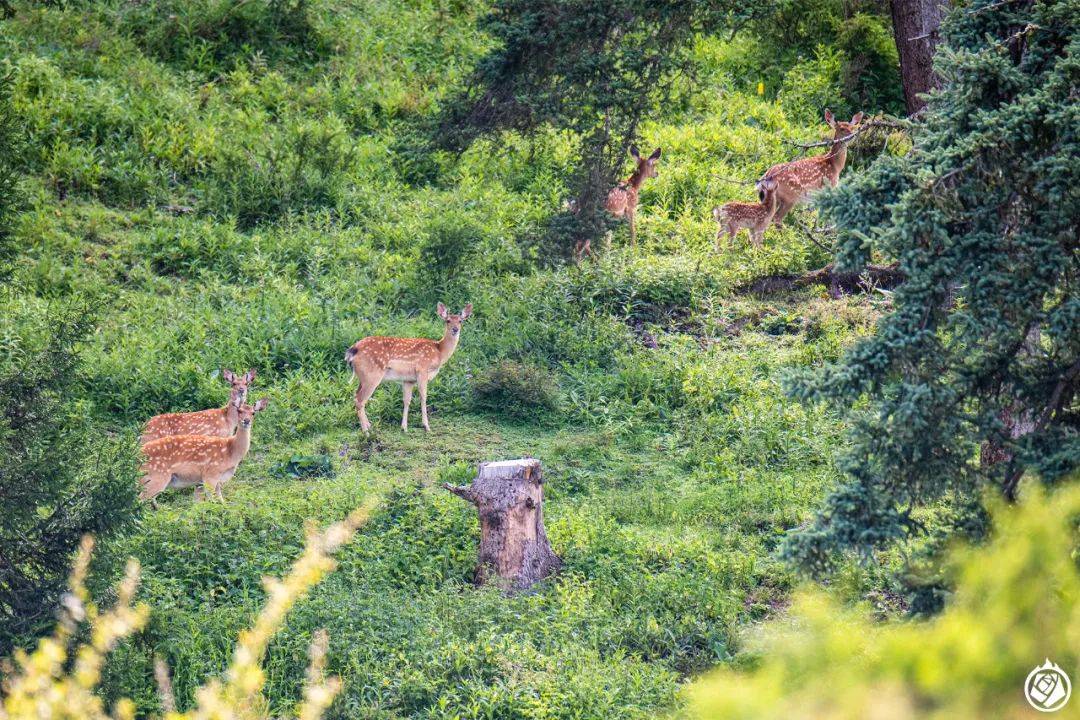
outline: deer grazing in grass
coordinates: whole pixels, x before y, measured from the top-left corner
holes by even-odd
[[[646,158],[642,158],[636,145],[632,145],[628,151],[636,163],[635,169],[628,179],[621,182],[609,192],[605,202],[605,209],[617,218],[624,218],[628,220],[632,245],[636,246],[636,212],[640,189],[646,179],[658,177],[656,166],[661,156],[661,148],[657,148]],[[577,244],[574,255],[579,259],[585,255],[592,255],[588,240]]]
[[[222,485],[231,478],[250,448],[250,433],[254,415],[266,407],[268,400],[263,397],[252,406],[239,401],[235,403],[238,420],[236,434],[230,437],[215,437],[200,435],[179,435],[166,437],[151,441],[141,448],[147,459],[142,468],[144,474],[140,499],[151,500],[167,488],[184,488],[196,486],[196,499],[202,498],[203,487],[223,502]]]
[[[777,181],[772,178],[766,178],[760,182],[763,198],[760,203],[732,202],[713,209],[713,215],[719,226],[716,238],[716,250],[720,250],[721,240],[726,231],[730,247],[741,228],[749,229],[752,244],[761,248],[763,236],[777,210]]]
[[[238,422],[238,407],[246,402],[249,384],[254,380],[256,373],[254,369],[249,369],[242,377],[227,369],[222,369],[222,376],[231,386],[230,400],[225,407],[186,413],[167,413],[153,417],[147,423],[140,440],[141,445],[165,437],[179,435],[200,435],[220,437],[229,437],[235,432]]]
[[[835,187],[846,163],[848,142],[863,118],[863,112],[856,113],[849,122],[836,121],[831,111],[825,109],[825,122],[834,130],[831,148],[823,155],[806,158],[776,165],[770,168],[757,183],[758,195],[763,201],[765,194],[763,184],[767,180],[776,180],[777,207],[773,221],[779,225],[787,214],[796,204],[803,202],[814,191],[827,186]]]
[[[349,348],[344,359],[361,382],[354,399],[362,430],[366,433],[372,428],[366,413],[366,404],[377,387],[385,380],[402,383],[403,401],[402,430],[407,432],[409,408],[414,387],[418,386],[422,412],[422,423],[425,430],[430,431],[426,401],[428,382],[436,376],[441,368],[452,356],[458,344],[462,323],[472,314],[472,304],[466,304],[460,314],[449,314],[444,304],[440,302],[437,307],[438,316],[446,323],[443,338],[437,341],[425,338],[405,338],[370,336],[359,341]]]

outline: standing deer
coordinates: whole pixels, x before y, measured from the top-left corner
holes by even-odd
[[[254,379],[257,371],[250,369],[243,376],[238,376],[228,369],[222,369],[222,376],[231,386],[230,399],[225,407],[186,413],[168,413],[155,416],[148,421],[140,440],[144,444],[165,437],[179,435],[201,435],[221,437],[231,436],[236,430],[238,419],[237,408],[247,400],[248,386]]]
[[[770,179],[775,180],[778,206],[773,220],[778,225],[795,205],[804,201],[813,191],[827,186],[835,187],[846,162],[847,144],[863,118],[863,112],[856,113],[849,122],[836,121],[830,110],[826,109],[824,115],[826,123],[834,130],[830,150],[823,155],[806,158],[776,165],[770,168],[757,183],[759,197],[764,200],[763,182]]]
[[[752,244],[761,248],[763,235],[777,210],[777,181],[772,178],[765,178],[760,184],[763,198],[761,203],[731,202],[713,209],[713,215],[719,226],[716,238],[716,250],[720,251],[720,241],[726,231],[731,246],[739,231],[744,228],[749,229]]]
[[[355,404],[362,429],[366,434],[372,427],[366,414],[365,405],[377,387],[385,380],[400,382],[403,388],[403,414],[400,428],[407,432],[409,410],[414,386],[418,386],[422,410],[422,422],[425,430],[430,431],[426,401],[428,382],[436,376],[441,368],[454,353],[458,344],[462,322],[472,314],[472,304],[466,304],[460,314],[449,314],[444,304],[439,301],[436,313],[445,321],[445,330],[442,338],[437,341],[425,338],[405,338],[370,336],[359,341],[349,348],[345,355],[345,361],[353,370],[360,382],[355,398]]]
[[[609,192],[603,208],[612,215],[630,221],[630,243],[637,247],[637,195],[648,178],[657,176],[657,164],[660,160],[660,147],[652,151],[648,158],[643,158],[636,145],[631,145],[630,156],[637,164],[632,174]],[[579,242],[574,254],[579,258],[585,255],[593,255],[589,241]]]
[[[197,435],[181,435],[166,437],[146,443],[142,450],[147,459],[142,468],[144,474],[140,499],[151,500],[167,488],[184,488],[196,486],[196,499],[201,498],[203,487],[223,502],[222,485],[231,478],[250,448],[250,433],[254,414],[263,410],[269,401],[263,397],[252,406],[237,402],[238,425],[236,435],[226,438]]]

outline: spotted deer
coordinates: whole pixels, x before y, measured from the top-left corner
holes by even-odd
[[[777,209],[777,180],[767,177],[761,183],[763,198],[761,203],[731,202],[713,209],[713,215],[719,226],[716,238],[716,248],[719,252],[721,240],[726,231],[730,246],[741,229],[745,228],[749,230],[752,244],[761,248],[763,235],[770,223]]]
[[[231,386],[230,399],[225,407],[186,413],[167,413],[153,417],[147,423],[140,440],[142,445],[164,437],[178,435],[200,435],[222,437],[228,437],[235,432],[238,421],[237,408],[246,402],[249,384],[254,380],[256,372],[253,368],[240,377],[228,369],[222,369],[222,376]]]
[[[863,112],[856,113],[849,122],[836,121],[830,110],[826,109],[824,115],[826,123],[833,129],[832,143],[828,152],[823,155],[806,158],[776,165],[770,168],[757,183],[759,197],[764,199],[763,183],[768,179],[776,180],[777,207],[773,220],[777,224],[781,223],[786,215],[795,205],[805,201],[812,192],[826,186],[835,187],[846,162],[848,142],[863,118]]]
[[[144,474],[140,499],[151,500],[168,488],[184,488],[196,486],[196,499],[202,498],[203,488],[223,501],[222,485],[232,477],[240,463],[249,451],[251,427],[254,415],[266,407],[268,400],[262,397],[253,406],[239,403],[237,409],[238,421],[235,435],[225,438],[200,435],[175,435],[154,440],[143,446],[142,451],[146,458],[142,470]]]
[[[660,160],[660,147],[652,151],[648,158],[643,158],[636,145],[631,145],[630,156],[637,163],[631,176],[609,191],[604,206],[608,213],[618,218],[624,218],[630,222],[630,241],[635,247],[637,244],[637,195],[648,178],[657,176],[657,164]],[[579,259],[587,255],[593,255],[589,240],[579,242],[572,253]]]
[[[418,386],[422,412],[422,423],[425,430],[430,431],[426,401],[428,382],[435,377],[455,351],[458,344],[462,323],[472,314],[472,304],[466,304],[460,314],[449,314],[444,304],[439,302],[436,311],[446,324],[443,336],[439,341],[423,338],[405,338],[370,336],[359,341],[349,348],[345,355],[345,360],[361,383],[355,396],[355,405],[362,429],[365,433],[370,431],[371,425],[365,410],[366,404],[377,387],[384,381],[397,381],[403,386],[403,411],[401,427],[404,432],[408,430],[408,414],[414,387]]]

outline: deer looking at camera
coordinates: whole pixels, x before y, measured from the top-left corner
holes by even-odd
[[[200,435],[220,437],[230,437],[237,429],[238,417],[237,408],[247,400],[248,386],[254,379],[257,371],[250,369],[240,377],[228,369],[222,369],[222,376],[231,386],[230,399],[225,407],[194,412],[182,413],[167,413],[153,417],[147,423],[140,440],[142,445],[164,437],[179,435]]]
[[[627,180],[621,182],[609,192],[605,202],[605,209],[617,218],[624,218],[628,220],[632,245],[636,246],[636,210],[638,203],[640,189],[646,179],[658,177],[656,166],[661,156],[661,148],[657,148],[646,158],[642,158],[636,145],[632,145],[628,151],[636,163],[635,170]],[[589,241],[578,242],[575,251],[575,257],[579,259],[584,256],[592,254]]]
[[[713,209],[713,215],[719,226],[716,238],[716,248],[719,252],[721,240],[726,231],[730,247],[741,229],[745,228],[749,230],[752,244],[758,247],[762,246],[763,235],[777,211],[777,180],[770,178],[766,178],[760,182],[763,199],[761,203],[731,202]]]
[[[408,413],[414,387],[418,385],[422,411],[422,423],[425,430],[430,431],[426,401],[428,382],[435,377],[456,350],[463,321],[472,314],[472,304],[466,304],[460,314],[449,314],[444,304],[439,302],[436,311],[446,324],[442,339],[437,341],[425,338],[405,338],[370,336],[355,343],[345,354],[345,361],[353,370],[360,382],[355,398],[355,405],[362,429],[366,433],[372,428],[366,413],[366,403],[379,385],[386,380],[400,382],[403,388],[403,410],[401,429],[406,432],[408,425]]]
[[[861,112],[856,113],[849,122],[836,121],[830,110],[826,109],[824,115],[826,123],[833,129],[833,137],[829,151],[823,155],[806,158],[776,165],[770,168],[757,183],[759,197],[764,201],[763,183],[767,180],[776,180],[777,206],[773,221],[779,224],[794,206],[802,202],[814,191],[827,186],[835,187],[846,163],[847,145],[865,115]]]
[[[250,448],[250,433],[254,414],[263,410],[269,401],[263,397],[252,406],[239,401],[235,403],[238,420],[236,434],[226,438],[197,435],[177,435],[151,441],[141,448],[147,459],[142,468],[144,474],[140,499],[151,500],[167,488],[184,488],[196,486],[196,499],[201,498],[203,487],[222,501],[222,485],[231,478]]]

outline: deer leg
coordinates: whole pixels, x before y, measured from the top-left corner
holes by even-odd
[[[381,382],[384,374],[365,374],[360,376],[360,386],[356,392],[355,401],[356,407],[362,430],[365,434],[371,430],[371,424],[366,414],[366,404],[375,390]]]
[[[168,487],[171,480],[171,473],[158,473],[145,476],[142,482],[142,489],[139,496],[140,500],[145,501],[149,500],[153,502],[155,497]]]
[[[777,225],[782,224],[784,218],[793,206],[794,205],[783,200],[779,200],[777,206],[772,222]]]
[[[415,383],[410,382],[402,383],[403,393],[403,414],[401,424],[402,431],[407,431],[408,427],[408,415]]]
[[[636,239],[636,224],[635,217],[636,213],[632,211],[628,211],[629,228],[632,246],[635,250],[637,246]]]
[[[418,373],[418,385],[422,411],[422,423],[425,431],[430,431],[426,401],[427,395],[427,385],[428,379],[426,371]]]

